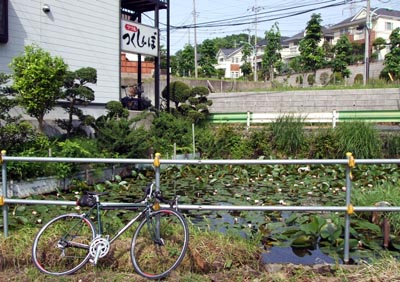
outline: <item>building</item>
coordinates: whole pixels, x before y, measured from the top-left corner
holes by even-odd
[[[376,57],[377,60],[383,60],[385,56],[389,51],[389,46],[387,45],[381,50],[374,50],[373,45],[376,38],[381,38],[388,42],[391,32],[396,28],[400,27],[400,11],[386,9],[384,8],[372,8],[370,11],[369,42],[369,54],[375,51],[377,52]],[[347,35],[352,42],[357,42],[365,45],[365,29],[367,22],[366,17],[367,13],[367,9],[363,8],[352,17],[350,17],[341,22],[330,27],[334,34],[333,43],[334,45],[343,34]]]
[[[381,50],[374,50],[373,43],[376,38],[381,38],[388,42],[390,34],[395,28],[400,27],[400,11],[392,10],[381,8],[373,8],[370,11],[371,19],[370,30],[369,51],[370,57],[376,51],[375,60],[382,61],[389,50],[389,45],[387,45]],[[357,42],[365,45],[365,31],[367,8],[362,8],[359,12],[337,24],[327,27],[322,27],[323,37],[321,40],[320,45],[327,41],[330,45],[335,45],[339,38],[345,33],[352,42]],[[225,78],[236,78],[242,76],[242,73],[233,71],[235,69],[239,69],[243,62],[241,59],[242,55],[242,47],[232,49],[220,49],[217,55],[218,65],[215,67],[225,69]],[[281,44],[282,48],[281,55],[283,62],[287,64],[295,57],[300,56],[299,45],[300,41],[304,38],[305,30],[290,37],[282,37]],[[257,45],[257,69],[260,69],[261,64],[264,53],[264,48],[267,44],[266,40],[262,40]]]
[[[78,0],[0,0],[0,72],[10,73],[9,65],[13,57],[23,54],[25,45],[35,44],[54,56],[59,56],[68,64],[69,69],[73,71],[83,67],[94,67],[97,71],[97,84],[91,87],[95,92],[95,99],[93,104],[103,105],[108,102],[121,99],[121,68],[130,64],[129,62],[121,63],[121,50],[128,44],[134,45],[133,38],[138,29],[143,29],[140,35],[142,41],[148,40],[148,45],[157,45],[153,50],[158,50],[157,35],[152,34],[156,30],[159,21],[155,19],[154,28],[141,25],[137,28],[134,23],[140,23],[142,13],[163,9],[167,8],[166,0],[130,0],[108,1]],[[125,32],[123,24],[129,20],[131,30]],[[145,28],[151,29],[152,35],[145,38]],[[160,83],[156,73],[154,77],[156,82]],[[157,97],[157,86],[153,95]],[[141,69],[147,68],[144,63]]]
[[[238,78],[244,75],[241,71],[240,67],[243,63],[242,59],[243,55],[242,51],[243,47],[238,47],[240,48],[234,48],[226,49],[228,48],[220,49],[218,52],[216,56],[217,56],[217,61],[218,63],[214,66],[217,70],[219,69],[223,69],[224,71],[224,77],[227,78]]]

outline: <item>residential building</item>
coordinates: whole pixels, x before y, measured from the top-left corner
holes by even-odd
[[[241,71],[240,67],[243,63],[242,59],[243,55],[242,51],[243,47],[242,46],[238,48],[228,48],[230,49],[224,48],[219,50],[216,56],[217,56],[217,61],[218,63],[214,66],[217,70],[219,69],[223,69],[225,73],[224,72],[224,77],[227,78],[238,78],[244,75]]]
[[[320,43],[321,46],[325,42],[335,45],[339,38],[345,33],[352,42],[365,43],[366,8],[362,8],[359,12],[337,24],[327,27],[322,27],[323,37]],[[375,51],[372,46],[375,39],[380,37],[388,42],[390,34],[395,28],[400,27],[400,11],[393,10],[382,8],[371,8],[370,12],[371,16],[370,36],[369,45],[369,54]],[[232,69],[240,68],[243,63],[240,58],[242,57],[242,47],[232,49],[220,49],[217,55],[218,63],[216,67],[225,69],[225,77],[230,78],[242,76],[241,72],[232,71]],[[304,38],[305,32],[304,30],[290,37],[282,37],[281,46],[282,44],[281,56],[283,61],[287,64],[292,59],[300,55],[299,46],[300,41]],[[267,44],[266,40],[262,40],[257,45],[257,68],[260,69],[265,47]],[[389,50],[389,44],[383,49],[376,53],[376,60],[382,61]],[[251,57],[251,62],[253,65],[253,57]]]
[[[400,11],[383,8],[371,8],[370,12],[369,43],[369,54],[372,54],[374,41],[378,38],[382,38],[388,42],[390,35],[394,29],[400,27]],[[365,44],[365,33],[367,11],[365,7],[353,16],[348,18],[341,22],[330,27],[334,34],[333,43],[334,45],[340,37],[345,33],[351,41]],[[377,52],[377,60],[383,60],[385,56],[389,51],[389,44],[385,48]]]

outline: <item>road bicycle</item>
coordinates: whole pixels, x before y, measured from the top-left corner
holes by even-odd
[[[153,191],[154,183],[147,185],[143,198],[133,203],[126,204],[118,203],[101,203],[100,197],[109,193],[87,192],[77,201],[78,205],[91,208],[86,212],[81,214],[77,213],[71,213],[58,216],[52,219],[40,229],[34,240],[32,251],[33,264],[43,273],[57,276],[73,274],[90,261],[95,266],[99,259],[105,257],[109,252],[111,244],[133,225],[136,221],[140,222],[135,230],[130,247],[130,255],[133,266],[137,273],[149,279],[159,279],[167,276],[172,271],[177,268],[182,261],[187,251],[189,239],[188,226],[184,216],[177,209],[178,196],[169,202],[162,197],[160,191]],[[102,210],[123,210],[137,210],[137,214],[123,227],[112,236],[103,234]],[[170,207],[161,207],[160,203],[167,203]]]

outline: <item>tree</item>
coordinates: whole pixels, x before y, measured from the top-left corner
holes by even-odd
[[[194,123],[197,123],[206,119],[207,115],[209,114],[209,110],[208,107],[212,105],[212,101],[207,99],[208,94],[209,96],[209,91],[207,87],[201,86],[197,86],[192,88],[190,92],[191,94],[192,95],[188,98],[189,106],[190,104],[190,109],[187,113],[187,117],[188,115]]]
[[[97,81],[97,73],[96,69],[89,67],[81,68],[73,72],[68,70],[64,82],[64,86],[65,90],[63,94],[62,98],[66,100],[66,103],[63,107],[68,115],[68,120],[62,120],[60,119],[56,120],[57,124],[63,129],[67,130],[67,136],[69,137],[73,130],[73,116],[77,116],[82,122],[85,118],[82,111],[76,106],[81,105],[86,106],[95,99],[94,90],[90,88],[87,84],[95,84]]]
[[[252,72],[252,64],[248,60],[251,55],[252,49],[251,51],[251,46],[248,44],[244,44],[243,48],[242,49],[242,59],[241,57],[242,62],[244,62],[240,67],[241,70],[244,76],[244,77],[248,78],[249,76]]]
[[[217,48],[216,48],[214,43],[212,40],[206,39],[208,40],[204,40],[200,47],[200,57],[199,64],[201,67],[201,71],[204,77],[211,77],[216,74],[216,70],[214,66],[217,62],[216,56],[217,52]]]
[[[13,71],[13,78],[14,80],[13,87],[17,92],[17,97],[18,102],[26,111],[29,115],[37,119],[40,132],[44,132],[44,116],[54,108],[57,100],[62,97],[62,93],[61,89],[67,69],[67,66],[61,57],[53,57],[47,52],[35,45],[29,45],[25,47],[25,54],[14,58],[9,66]]]
[[[170,101],[174,102],[175,104],[175,108],[179,110],[180,103],[185,103],[190,96],[191,95],[189,86],[183,82],[179,81],[175,81],[171,83],[169,88],[170,90]],[[165,100],[167,97],[167,88],[163,88],[165,89],[162,92],[162,96]]]
[[[269,71],[269,78],[271,82],[274,78],[274,71],[277,66],[281,60],[281,56],[280,51],[282,48],[280,41],[281,41],[281,35],[279,29],[278,23],[275,23],[271,28],[269,32],[266,32],[265,36],[267,43],[264,53],[262,61],[263,70],[264,69]]]
[[[352,56],[351,56],[353,52],[352,46],[350,41],[346,35],[342,35],[337,42],[333,49],[334,51],[334,57],[331,64],[332,66],[332,70],[333,74],[339,73],[343,79],[344,78],[349,77],[351,73],[349,69],[347,68],[352,62]]]
[[[302,66],[302,70],[305,72],[313,72],[315,78],[316,70],[320,68],[323,64],[323,60],[324,56],[322,47],[319,46],[319,44],[323,35],[321,23],[322,21],[320,14],[312,14],[311,19],[308,21],[306,29],[304,38],[299,43],[300,58]]]
[[[373,43],[373,47],[374,51],[371,57],[376,60],[377,59],[378,59],[380,51],[386,48],[386,45],[387,43],[385,39],[381,37],[379,37],[375,39]]]
[[[395,81],[400,79],[400,28],[395,28],[392,32],[389,38],[390,42],[390,52],[385,55],[384,63],[384,67],[380,75],[382,77],[388,80],[393,80]]]
[[[183,50],[179,51],[176,54],[177,60],[177,71],[180,76],[191,76],[194,71],[195,67],[194,62],[194,47],[188,44],[186,45],[185,45]]]
[[[21,121],[19,116],[12,116],[9,111],[17,105],[17,100],[12,97],[13,93],[12,88],[5,86],[9,81],[10,77],[11,76],[0,72],[0,148],[7,151],[8,154],[18,153],[24,150],[24,148],[28,148],[31,150],[36,140],[41,138],[28,121]]]

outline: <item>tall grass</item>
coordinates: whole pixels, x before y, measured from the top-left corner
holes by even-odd
[[[343,158],[346,154],[346,152],[352,152],[356,158],[377,158],[381,157],[382,153],[382,142],[380,138],[377,130],[373,124],[360,121],[355,121],[353,122],[346,122],[339,124],[336,130],[337,146],[337,158]]]
[[[304,118],[300,117],[296,117],[292,115],[283,115],[270,125],[271,132],[272,136],[272,144],[274,148],[285,155],[289,155],[293,156],[300,152],[306,144],[306,140],[305,133],[303,128],[304,124]]]

